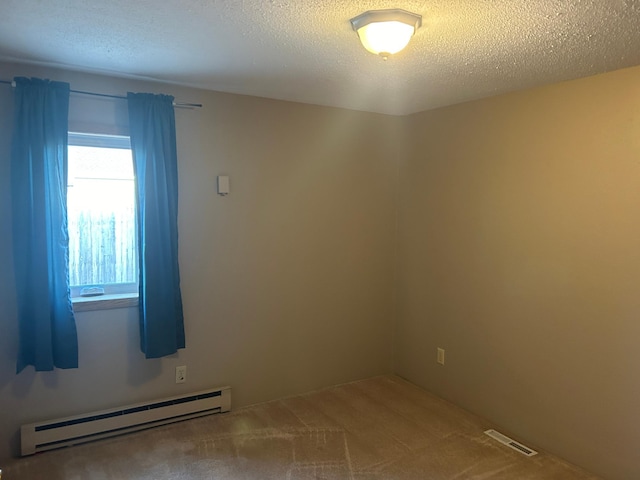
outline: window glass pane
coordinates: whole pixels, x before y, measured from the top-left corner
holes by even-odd
[[[86,135],[70,134],[68,154],[68,196],[67,200],[69,239],[69,266],[71,286],[103,286],[106,294],[109,286],[132,284],[130,291],[137,291],[137,263],[135,213],[135,189],[132,157],[127,137],[114,137],[99,135]]]

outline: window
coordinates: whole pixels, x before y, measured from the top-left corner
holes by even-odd
[[[67,210],[69,238],[69,276],[72,298],[137,293],[138,266],[136,238],[134,173],[129,137],[91,134],[69,133]]]

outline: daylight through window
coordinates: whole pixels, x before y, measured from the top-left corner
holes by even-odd
[[[129,137],[70,133],[68,152],[68,182],[67,205],[69,240],[69,277],[73,297],[100,294],[137,293],[138,262],[137,257],[135,211],[135,190],[133,166]]]

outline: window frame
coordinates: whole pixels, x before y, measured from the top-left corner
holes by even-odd
[[[74,311],[82,311],[132,307],[138,305],[138,282],[80,285],[70,285],[70,295]],[[119,148],[131,150],[130,135],[80,132],[76,131],[68,131],[68,146],[83,146],[103,148]],[[94,288],[102,289],[102,293],[83,295],[82,291]],[[134,233],[135,237],[136,258],[139,259],[139,248],[136,228]],[[139,279],[139,261],[135,262],[136,270],[135,277]]]

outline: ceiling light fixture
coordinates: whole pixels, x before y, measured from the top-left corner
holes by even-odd
[[[386,10],[373,10],[365,12],[355,17],[350,20],[353,30],[357,32],[362,43],[366,50],[380,56],[385,60],[391,55],[401,51],[409,42],[411,38],[422,23],[422,16],[400,9],[390,9]]]

